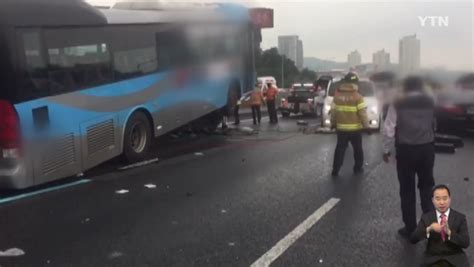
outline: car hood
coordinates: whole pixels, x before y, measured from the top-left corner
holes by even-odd
[[[441,106],[446,105],[473,105],[474,103],[474,90],[461,90],[455,89],[445,92],[439,93],[436,98],[437,102],[437,104]]]
[[[374,97],[364,97],[364,101],[365,101],[367,107],[378,106],[378,102],[376,98]]]

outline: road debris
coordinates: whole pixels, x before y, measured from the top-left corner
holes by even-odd
[[[113,252],[109,254],[108,258],[110,259],[119,258],[117,257],[122,257],[123,255],[124,254],[118,251],[113,251]]]
[[[148,165],[153,163],[158,162],[159,159],[158,158],[154,158],[154,159],[147,160],[140,162],[125,166],[117,168],[119,169],[117,170],[122,170],[120,171],[126,170],[143,166]]]
[[[314,132],[314,133],[318,134],[316,133],[328,134],[335,133],[335,130],[325,127],[317,127]]]
[[[256,130],[250,127],[242,127],[238,128],[238,130],[239,131],[245,134],[251,135],[255,133],[256,131]]]
[[[309,122],[308,124],[308,121],[302,120],[298,120],[297,123],[298,126],[308,126]]]
[[[440,153],[444,153],[453,154],[456,152],[456,148],[453,144],[449,143],[435,143],[435,152]]]

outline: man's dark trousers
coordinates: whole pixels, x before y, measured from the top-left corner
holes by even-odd
[[[253,123],[256,124],[261,122],[261,112],[260,105],[252,105],[251,107],[252,111]]]
[[[234,124],[239,124],[240,122],[239,111],[240,105],[236,105],[234,109]]]
[[[270,122],[276,123],[278,122],[278,118],[276,110],[275,100],[274,99],[272,100],[267,100],[267,107],[270,119]]]
[[[431,199],[431,191],[434,184],[433,170],[435,157],[434,144],[430,143],[429,144],[415,145],[397,145],[396,152],[397,166],[397,170],[400,187],[401,206],[402,212],[402,218],[406,228],[409,232],[415,230],[417,224],[416,217],[416,200],[415,175],[418,175],[418,188],[420,193],[421,205],[423,213],[429,212],[434,209]]]
[[[339,131],[337,133],[337,143],[334,156],[333,167],[333,172],[338,173],[340,169],[343,164],[345,154],[349,141],[353,147],[355,163],[354,167],[354,171],[358,171],[362,170],[364,158],[362,144],[362,131],[353,131],[349,132]]]

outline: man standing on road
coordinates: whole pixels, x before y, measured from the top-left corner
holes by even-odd
[[[261,91],[262,87],[262,83],[261,82],[257,82],[256,86],[252,92],[250,98],[251,109],[252,109],[253,124],[256,125],[257,121],[259,125],[261,121],[261,106],[263,102],[263,95]]]
[[[424,90],[424,85],[422,79],[418,77],[412,76],[404,79],[404,96],[396,101],[389,108],[386,119],[384,123],[384,134],[383,145],[384,153],[383,158],[385,162],[389,162],[391,156],[390,152],[394,142],[396,145],[396,150],[397,170],[400,187],[400,192],[402,215],[404,226],[397,232],[407,239],[416,228],[416,200],[415,175],[418,175],[418,188],[420,193],[421,205],[424,214],[434,209],[431,200],[431,190],[435,183],[433,175],[433,170],[435,157],[434,142],[434,101]]]
[[[228,101],[229,104],[224,107],[220,110],[220,113],[222,117],[222,130],[224,130],[228,129],[228,119],[231,115],[231,113],[234,117],[234,121],[233,125],[240,125],[239,110],[241,102],[240,90],[229,90]]]
[[[240,95],[240,90],[239,93],[236,97],[238,100],[237,99],[236,104],[233,111],[234,121],[233,125],[239,125],[240,123],[239,111],[241,103],[242,103],[242,97]]]
[[[362,144],[362,130],[369,127],[367,115],[367,109],[363,98],[358,92],[358,77],[355,73],[349,72],[344,78],[342,85],[337,90],[334,97],[331,114],[331,128],[337,130],[337,143],[334,156],[332,175],[337,177],[343,163],[345,152],[349,142],[351,143],[354,151],[355,164],[353,170],[357,174],[363,172],[363,163],[364,159]]]
[[[418,226],[411,236],[411,242],[414,243],[427,239],[428,241],[423,261],[424,266],[444,266],[469,267],[469,262],[463,250],[470,245],[470,239],[465,215],[457,211],[450,208],[451,202],[451,197],[449,188],[445,185],[436,185],[432,191],[432,201],[437,211],[431,211],[424,214],[419,222]]]
[[[274,84],[270,83],[268,83],[268,88],[266,92],[266,96],[267,108],[269,115],[270,119],[270,123],[278,123],[278,118],[276,108],[276,99],[278,94],[278,90]]]

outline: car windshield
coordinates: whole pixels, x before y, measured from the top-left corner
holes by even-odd
[[[293,88],[295,90],[310,90],[312,86],[310,86],[302,85],[304,86],[300,85],[294,85]]]
[[[322,89],[326,89],[328,85],[329,81],[330,80],[318,80],[316,84],[317,86],[321,86]]]
[[[358,91],[362,96],[366,97],[370,96],[374,96],[374,90],[373,86],[370,82],[362,81],[358,83],[359,90]],[[328,95],[333,97],[336,90],[342,83],[342,82],[338,81],[340,82],[336,82],[332,83],[329,89]]]

